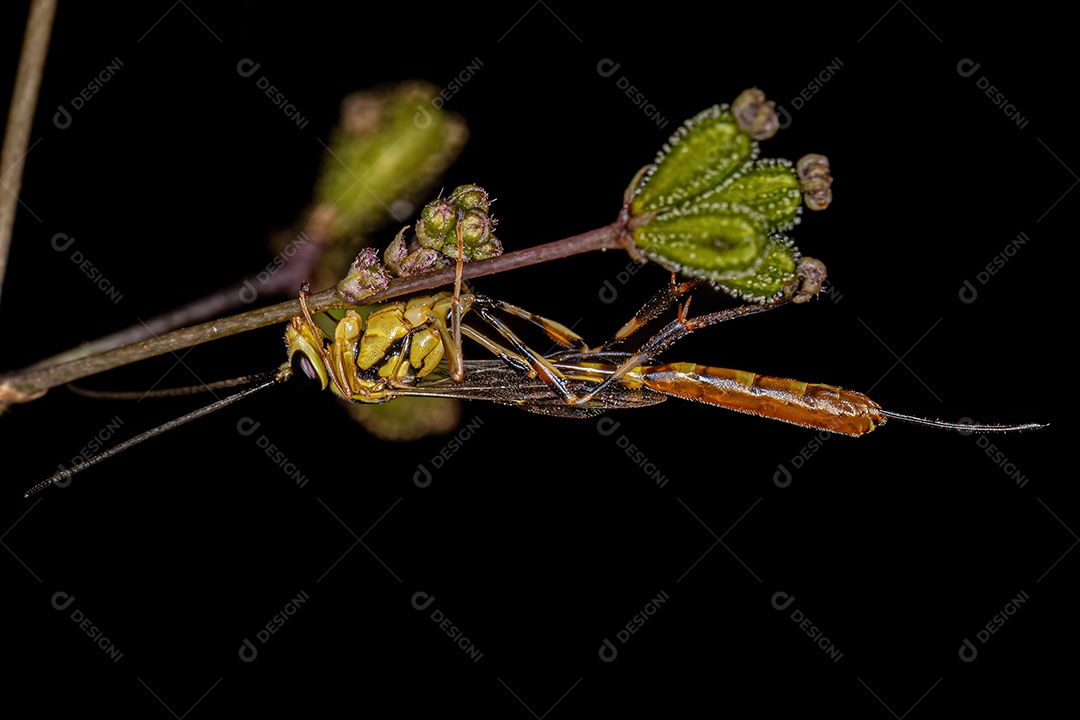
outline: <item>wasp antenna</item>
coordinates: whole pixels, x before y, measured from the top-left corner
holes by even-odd
[[[259,391],[288,379],[291,373],[287,365],[283,367],[259,384],[229,396],[156,427],[102,452],[68,469],[61,470],[46,480],[35,485],[25,492],[24,498],[28,498],[44,489],[49,487],[140,443],[193,420],[200,418],[237,402]]]
[[[969,433],[1001,433],[1040,429],[1048,426],[1047,424],[1033,423],[1009,424],[987,424],[952,422],[930,419],[877,409],[878,413],[887,418],[918,425]]]
[[[250,384],[272,377],[272,373],[262,373],[251,375],[228,379],[205,384],[146,391],[110,391],[89,389],[70,383],[64,386],[70,391],[78,395],[94,399],[133,400],[138,400],[191,395]]]

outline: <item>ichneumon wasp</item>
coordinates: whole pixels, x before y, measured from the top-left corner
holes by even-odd
[[[890,419],[948,430],[968,432],[1009,432],[1044,427],[1036,423],[994,425],[953,423],[887,411],[866,395],[831,385],[806,382],[684,362],[656,363],[659,355],[682,338],[699,329],[809,299],[819,292],[826,272],[819,260],[801,258],[798,278],[785,295],[770,302],[743,305],[690,318],[690,292],[699,281],[677,283],[675,277],[607,342],[594,349],[565,325],[506,302],[462,291],[461,228],[458,224],[457,276],[453,290],[375,305],[365,317],[351,308],[324,330],[308,310],[306,282],[300,293],[302,314],[292,318],[284,331],[288,358],[276,371],[249,379],[254,385],[135,437],[31,487],[27,497],[151,437],[232,404],[256,392],[300,375],[348,401],[377,404],[401,397],[416,396],[484,400],[518,407],[532,412],[565,417],[591,417],[608,410],[649,406],[676,397],[849,436],[867,434]],[[562,349],[544,355],[532,349],[500,318],[500,314],[518,318],[538,327]],[[633,352],[613,349],[685,296],[676,317]],[[497,359],[464,359],[462,338],[472,339]],[[482,320],[500,336],[497,340],[463,321],[469,313]]]

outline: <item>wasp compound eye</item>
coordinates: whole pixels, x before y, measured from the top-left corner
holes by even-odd
[[[307,354],[302,351],[293,352],[291,359],[291,367],[293,376],[302,379],[301,384],[312,387],[318,390],[322,388],[322,380],[316,369],[314,364]]]

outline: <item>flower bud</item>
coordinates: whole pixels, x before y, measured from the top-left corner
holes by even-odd
[[[764,301],[778,296],[793,277],[798,252],[785,236],[770,231],[764,217],[740,203],[702,201],[696,204],[687,204],[656,215],[651,221],[636,228],[633,235],[636,245],[651,259],[667,269],[692,277],[702,278],[733,296],[750,301]]]
[[[463,185],[454,189],[451,195],[451,199],[454,205],[457,209],[465,210],[476,209],[486,214],[489,210],[490,202],[487,192],[481,187],[474,185]]]
[[[821,210],[829,206],[832,200],[831,184],[832,180],[828,158],[822,154],[810,153],[797,160],[796,169],[800,185],[804,193],[804,201],[807,207],[812,210]]]
[[[388,270],[396,277],[402,277],[424,273],[447,264],[447,258],[435,250],[424,248],[416,248],[411,251],[405,240],[406,225],[397,235],[384,252],[383,259]]]
[[[658,154],[654,164],[642,177],[631,204],[633,214],[638,215],[672,206],[701,195],[714,188],[735,170],[756,158],[758,151],[757,143],[748,135],[742,131],[726,106],[713,106],[685,122],[671,137]]]
[[[785,290],[785,294],[792,296],[792,302],[803,303],[818,295],[822,288],[827,275],[825,265],[816,258],[804,257],[799,260],[796,272],[796,276]]]
[[[800,253],[784,233],[799,223],[803,205],[820,210],[831,202],[831,179],[827,157],[815,154],[807,155],[796,164],[786,160],[757,160],[758,141],[773,136],[779,127],[774,105],[760,90],[753,88],[740,94],[731,108],[717,105],[689,119],[670,138],[652,164],[638,173],[627,192],[625,202],[635,250],[670,270],[703,279],[738,298],[763,302],[786,293],[802,292],[808,298],[821,289],[806,278],[804,290],[797,289],[804,281],[795,276]]]
[[[717,196],[721,199],[742,204],[764,217],[767,226],[772,229],[783,230],[789,229],[798,221],[803,197],[797,177],[790,161],[765,159],[758,161],[744,170],[736,173],[718,189],[704,197]]]
[[[433,246],[449,233],[453,229],[457,214],[452,202],[448,199],[439,199],[426,204],[421,211],[421,219],[417,227],[417,232],[421,239],[421,243],[429,247]]]
[[[768,139],[774,136],[779,129],[779,122],[776,112],[776,102],[766,100],[765,94],[759,88],[752,88],[742,92],[735,100],[732,105],[732,113],[741,129],[755,140],[759,141]]]
[[[359,304],[366,298],[386,288],[390,282],[385,266],[380,262],[377,249],[370,247],[364,247],[360,251],[353,262],[345,279],[338,283],[337,288],[338,294],[346,300],[355,304]]]

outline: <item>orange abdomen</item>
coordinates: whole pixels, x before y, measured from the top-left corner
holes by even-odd
[[[649,388],[667,395],[692,400],[807,427],[818,428],[853,436],[864,435],[886,421],[879,411],[880,406],[865,395],[833,386],[760,375],[750,372],[685,363],[669,363],[640,369],[642,381]]]

